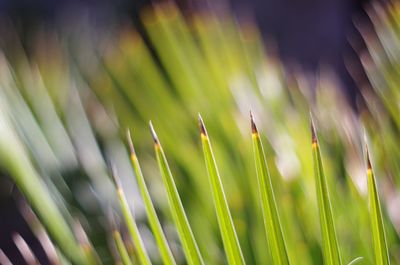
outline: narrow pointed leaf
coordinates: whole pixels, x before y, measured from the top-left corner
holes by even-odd
[[[378,192],[377,187],[376,180],[372,168],[367,147],[367,174],[369,206],[373,244],[375,260],[375,265],[386,265],[390,264],[390,262],[388,254],[388,250],[385,233],[383,222],[382,214]]]
[[[260,199],[262,208],[263,219],[267,238],[274,264],[290,264],[283,235],[282,228],[279,217],[272,184],[267,165],[264,151],[260,137],[252,116],[251,117],[251,121],[253,145],[255,160]]]
[[[151,263],[144,245],[143,241],[141,237],[137,226],[130,209],[119,179],[114,168],[112,173],[116,184],[118,198],[124,219],[126,223],[128,230],[136,249],[138,254],[138,257],[142,265],[150,265]]]
[[[243,256],[236,233],[231,215],[225,195],[222,184],[212,150],[211,146],[204,124],[200,115],[199,116],[199,120],[201,132],[201,138],[205,160],[209,178],[211,185],[214,204],[216,210],[217,218],[222,238],[225,251],[230,265],[236,265],[245,264]]]
[[[161,146],[157,136],[151,123],[150,122],[150,126],[154,141],[154,145],[157,159],[158,163],[161,173],[165,188],[166,188],[168,197],[169,203],[176,226],[182,243],[183,249],[189,265],[195,265],[204,264],[203,259],[201,255],[196,242],[180,198],[171,172],[163,150]]]
[[[324,260],[325,264],[330,265],[340,265],[341,263],[339,250],[337,241],[335,228],[333,220],[332,209],[328,190],[327,181],[325,176],[320,153],[319,145],[313,122],[311,119],[312,145],[312,149],[314,168],[315,179],[317,198],[318,205],[319,211],[320,222],[322,237],[322,243]]]
[[[135,153],[133,144],[128,130],[128,141],[130,148],[130,154],[131,160],[135,173],[136,178],[146,209],[150,225],[156,240],[161,256],[163,263],[167,265],[172,265],[176,264],[171,251],[169,247],[158,218],[147,187],[141,170],[139,162]]]

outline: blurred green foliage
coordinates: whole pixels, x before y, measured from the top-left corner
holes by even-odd
[[[368,204],[367,169],[363,153],[365,131],[368,137],[381,205],[389,257],[393,264],[400,264],[399,248],[400,214],[398,205],[400,177],[398,139],[400,130],[398,77],[397,64],[400,17],[398,4],[394,3],[388,9],[377,5],[371,12],[378,38],[374,38],[361,30],[370,52],[361,56],[373,88],[362,89],[366,104],[359,116],[348,106],[335,81],[328,71],[321,71],[315,91],[308,78],[300,72],[286,72],[273,53],[267,53],[256,28],[251,23],[239,25],[228,13],[199,13],[184,17],[172,3],[155,5],[142,13],[141,21],[145,31],[145,38],[132,28],[118,29],[101,36],[93,36],[81,28],[75,32],[41,33],[28,56],[15,37],[11,46],[5,46],[0,61],[0,161],[28,200],[55,244],[61,263],[96,263],[111,264],[117,262],[141,264],[138,260],[148,254],[153,264],[161,264],[161,258],[145,214],[149,204],[144,207],[130,162],[130,156],[124,136],[127,128],[131,130],[137,158],[141,163],[147,187],[176,263],[184,265],[186,250],[180,244],[181,232],[176,230],[167,198],[178,194],[197,245],[206,264],[227,264],[226,258],[214,204],[224,213],[230,213],[234,226],[228,236],[238,236],[238,247],[232,253],[242,252],[247,264],[274,264],[269,251],[263,217],[252,144],[249,111],[253,112],[264,146],[265,156],[278,215],[288,259],[293,264],[323,264],[323,246],[328,243],[319,229],[332,226],[341,262],[346,265],[360,256],[362,264],[375,264],[371,222]],[[117,202],[117,194],[108,169],[108,163],[114,164],[121,179],[121,188],[135,220],[127,226],[137,228],[139,233],[133,243],[122,220],[111,233],[107,213],[110,207],[122,217]],[[217,204],[218,198],[213,197],[202,152],[197,116],[199,111],[204,118],[213,146],[205,151],[209,170],[215,157],[220,174],[210,173],[210,180],[222,183],[223,190],[214,185],[213,190],[226,199],[227,204]],[[152,140],[147,124],[150,119],[155,126],[170,166],[170,174],[164,162],[162,173],[174,178],[171,187],[164,186],[152,148]],[[318,167],[324,166],[323,186],[316,186],[314,177],[309,110],[314,114],[320,142],[321,156],[317,155]],[[332,205],[327,224],[320,224],[316,187],[323,187],[323,204]],[[142,241],[145,249],[138,252],[135,243]],[[75,223],[84,229],[73,229]],[[172,189],[169,195],[164,188]]]

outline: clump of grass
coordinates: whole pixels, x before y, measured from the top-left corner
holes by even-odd
[[[75,264],[110,264],[112,259],[107,242],[111,242],[117,252],[116,262],[127,264],[246,264],[289,264],[295,262],[310,264],[398,263],[399,230],[391,214],[386,214],[389,195],[398,193],[398,185],[390,185],[392,191],[379,199],[377,182],[390,183],[389,175],[397,179],[400,171],[396,163],[400,153],[396,143],[398,132],[395,114],[397,93],[394,89],[396,82],[384,75],[380,80],[391,80],[389,92],[381,91],[384,104],[376,107],[374,98],[367,100],[369,113],[362,112],[362,124],[371,136],[377,180],[370,169],[364,174],[362,153],[359,147],[361,122],[333,89],[323,89],[331,84],[321,77],[315,100],[308,95],[304,77],[295,75],[287,76],[278,61],[266,52],[256,28],[250,25],[238,26],[231,17],[220,18],[212,14],[195,16],[190,24],[174,5],[170,3],[157,5],[142,16],[147,41],[133,29],[126,30],[113,40],[106,52],[93,49],[97,44],[79,42],[78,46],[91,48],[66,55],[59,46],[59,59],[63,58],[72,64],[54,64],[39,51],[32,63],[21,49],[17,61],[0,59],[1,114],[0,119],[0,161],[31,205],[55,246],[60,263],[67,260]],[[121,227],[111,222],[111,231],[103,220],[110,204],[121,217]],[[312,128],[312,147],[310,153],[309,108],[314,110],[319,126],[319,140]],[[112,157],[120,176],[112,169],[116,186],[111,184],[105,161]],[[163,145],[151,124],[155,157],[152,153],[147,123],[151,118],[159,130]],[[195,125],[197,111],[207,115],[208,134],[200,118],[200,137]],[[253,109],[260,122],[256,125],[251,117],[251,136],[247,126],[249,109]],[[126,128],[134,128],[136,138],[124,141]],[[73,234],[71,228],[77,215],[81,225]],[[40,43],[38,51],[58,50],[56,43],[52,50]],[[7,256],[0,252],[0,262],[8,263]],[[53,134],[61,137],[62,141],[54,141]],[[122,187],[119,178],[130,185]],[[146,213],[148,224],[141,216]],[[133,199],[135,210],[129,207]],[[128,232],[125,238],[124,225]]]

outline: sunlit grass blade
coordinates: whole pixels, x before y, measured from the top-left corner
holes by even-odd
[[[231,215],[225,195],[222,184],[212,150],[211,146],[204,124],[200,115],[199,116],[199,121],[201,133],[201,138],[205,160],[206,165],[211,185],[213,198],[214,203],[224,247],[228,259],[228,263],[232,265],[235,264],[245,264],[243,256],[236,233]]]
[[[165,188],[166,188],[170,206],[172,213],[183,247],[183,249],[189,265],[195,265],[204,264],[203,260],[191,229],[180,198],[171,172],[163,150],[153,127],[150,121],[150,127],[151,131],[154,141],[154,145],[157,159],[158,163],[161,173]]]
[[[312,152],[313,158],[315,179],[317,198],[318,206],[319,210],[320,224],[322,236],[322,243],[324,260],[325,264],[330,265],[337,265],[341,264],[339,249],[337,241],[335,228],[334,224],[330,199],[328,189],[327,181],[325,176],[320,153],[319,145],[315,129],[312,118],[311,119],[312,147]]]
[[[390,264],[386,239],[383,221],[382,214],[376,181],[372,168],[368,151],[368,147],[366,147],[367,165],[367,173],[369,208],[371,224],[375,262],[376,265],[386,265]]]
[[[135,173],[136,178],[146,209],[150,225],[156,240],[161,256],[162,260],[165,265],[172,265],[176,264],[171,251],[169,247],[158,218],[153,204],[148,190],[143,176],[140,165],[135,152],[131,137],[129,130],[128,129],[127,136],[130,149],[130,156],[131,160]]]
[[[130,235],[137,251],[138,257],[142,265],[150,265],[151,263],[138,229],[138,228],[132,214],[124,192],[121,185],[120,180],[117,174],[115,167],[112,166],[112,174],[114,178],[116,186],[118,198],[124,219],[125,221]]]
[[[267,165],[264,151],[258,130],[251,114],[251,123],[253,144],[259,190],[264,224],[272,258],[273,258],[274,264],[290,264],[283,235],[282,228],[279,217],[272,184]]]

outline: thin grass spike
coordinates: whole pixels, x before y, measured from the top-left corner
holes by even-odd
[[[198,116],[198,120],[200,129],[201,135],[207,137],[207,132],[205,128],[204,123],[200,114],[199,112]]]
[[[285,265],[290,265],[279,216],[272,184],[267,165],[265,154],[259,134],[252,115],[250,112],[253,146],[257,177],[257,181],[259,189],[259,197],[261,202],[264,225],[270,251],[274,264]]]
[[[200,114],[199,115],[199,123],[204,156],[208,174],[211,186],[213,199],[220,231],[229,265],[239,265],[246,264],[240,247],[229,208],[217,167],[204,123]]]
[[[325,176],[320,152],[318,140],[314,124],[311,113],[310,114],[312,151],[313,157],[315,179],[315,183],[319,213],[322,237],[322,245],[324,260],[325,264],[330,265],[341,265],[341,260],[337,240],[333,217],[332,212],[332,208],[329,194],[327,181]]]
[[[139,230],[134,219],[132,214],[124,192],[121,185],[121,182],[118,176],[115,166],[111,165],[112,170],[112,174],[116,184],[117,193],[119,202],[122,212],[125,221],[130,235],[138,253],[138,257],[142,265],[151,265],[151,263],[142,239],[140,235]]]
[[[374,252],[375,260],[375,264],[380,265],[389,265],[390,261],[388,253],[388,249],[386,239],[381,208],[375,176],[373,172],[368,149],[368,147],[366,144],[367,175],[369,207],[372,235]]]
[[[135,153],[134,147],[129,129],[127,132],[128,145],[129,144],[131,155],[131,161],[135,174],[139,189],[141,193],[145,206],[151,229],[152,229],[157,244],[164,264],[169,265],[174,265],[176,264],[171,251],[169,247],[161,226],[160,222],[158,218],[147,187],[141,170],[139,162]]]
[[[160,144],[159,141],[158,137],[154,129],[153,125],[151,121],[149,121],[149,125],[150,129],[153,139],[155,145],[159,145]]]
[[[178,233],[182,243],[183,249],[189,265],[204,265],[203,259],[200,253],[198,246],[191,229],[185,212],[182,203],[166,158],[163,150],[161,146],[151,122],[150,123],[150,128],[155,144],[154,146],[158,164],[167,193],[169,203],[174,221],[177,227]]]
[[[258,132],[256,125],[254,121],[253,115],[251,110],[250,112],[250,116],[251,124],[252,133],[255,134],[259,133]]]

